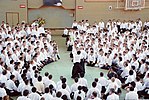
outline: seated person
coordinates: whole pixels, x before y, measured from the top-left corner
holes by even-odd
[[[92,50],[88,56],[87,65],[88,66],[89,66],[93,67],[95,64],[96,59],[95,55],[93,51]]]
[[[65,29],[64,29],[62,37],[67,37],[68,35],[68,30],[66,26]]]

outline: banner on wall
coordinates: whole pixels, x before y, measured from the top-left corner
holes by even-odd
[[[104,1],[102,2],[111,1],[123,1],[121,0],[83,0],[86,2],[99,2]]]
[[[47,6],[62,6],[62,0],[43,0],[44,5]]]
[[[20,8],[26,8],[26,5],[24,4],[20,4]]]
[[[142,10],[140,9],[145,8],[145,0],[126,0],[125,3],[125,10]]]
[[[78,9],[83,9],[83,6],[77,6]]]

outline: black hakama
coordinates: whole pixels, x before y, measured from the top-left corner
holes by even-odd
[[[72,71],[72,77],[70,78],[74,78],[79,77],[79,74],[85,71],[83,71],[83,66],[82,68],[81,63],[77,63],[79,62],[75,63],[74,64]]]

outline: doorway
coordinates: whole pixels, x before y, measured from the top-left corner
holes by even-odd
[[[6,12],[6,22],[9,23],[10,26],[17,25],[15,24],[19,23],[19,13],[17,12]]]

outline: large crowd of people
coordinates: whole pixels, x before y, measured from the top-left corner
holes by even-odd
[[[92,26],[88,21],[89,20],[83,20],[78,22],[75,20],[72,26],[72,29],[68,30],[66,27],[64,30],[63,36],[68,38],[66,38],[67,51],[73,51],[70,53],[70,57],[73,58],[73,62],[74,64],[72,72],[72,78],[74,78],[79,77],[81,73],[85,73],[85,69],[84,65],[86,64],[88,66],[94,67],[98,67],[102,69],[108,70],[108,74],[107,74],[109,82],[103,82],[103,84],[101,84],[102,88],[101,92],[103,95],[102,94],[102,99],[108,99],[108,95],[109,96],[111,100],[116,100],[117,96],[114,94],[111,97],[109,94],[111,89],[112,89],[113,92],[117,94],[121,94],[121,88],[125,89],[129,92],[126,95],[125,99],[127,100],[132,99],[137,100],[137,99],[142,97],[147,98],[149,98],[149,85],[149,21],[142,22],[140,18],[135,21],[129,20],[131,21],[123,21],[112,19],[114,20],[109,20],[106,24],[102,19],[99,23],[95,22]]]
[[[71,51],[70,57],[74,58],[73,59],[74,67],[73,65],[72,77],[74,80],[74,82],[70,87],[67,82],[67,77],[61,76],[58,82],[53,81],[53,76],[47,72],[45,72],[44,76],[40,76],[40,72],[44,66],[52,62],[56,61],[60,58],[58,50],[58,46],[55,41],[51,40],[51,32],[47,30],[44,30],[44,26],[38,24],[38,20],[35,20],[30,26],[24,22],[15,26],[10,27],[9,24],[3,21],[0,27],[0,99],[9,100],[11,96],[18,96],[17,100],[99,100],[103,99],[110,100],[120,100],[121,88],[126,89],[127,93],[126,92],[125,100],[131,100],[129,99],[137,100],[140,98],[148,98],[149,92],[149,25],[149,20],[143,23],[140,18],[136,21],[130,21],[110,20],[106,23],[101,20],[99,23],[95,22],[92,26],[89,24],[88,20],[84,21],[84,20],[77,22],[75,20],[72,26],[72,29],[69,30],[65,27],[63,36],[67,38],[66,44],[68,48],[68,51]],[[84,77],[86,65],[92,67],[97,67],[103,69],[108,70],[108,75],[102,72],[93,80],[88,80]],[[88,81],[92,81],[91,87],[88,83]],[[108,78],[107,80],[106,75]]]
[[[35,20],[31,25],[27,24],[28,23],[22,22],[20,25],[19,23],[15,26],[9,27],[11,26],[3,21],[2,22],[0,28],[0,98],[3,98],[8,95],[11,96],[19,96],[22,92],[24,95],[28,92],[26,91],[24,92],[25,89],[29,90],[29,94],[30,92],[31,94],[32,86],[35,86],[37,90],[40,88],[39,84],[41,79],[40,72],[44,66],[52,62],[59,60],[60,58],[58,50],[58,46],[54,40],[51,40],[51,34],[50,30],[46,30],[44,29],[44,25],[42,24],[39,25],[38,20]],[[39,93],[44,91],[44,87],[42,91],[38,91]],[[27,100],[25,99],[18,99],[21,100]],[[33,100],[37,100],[39,99],[35,99]]]

